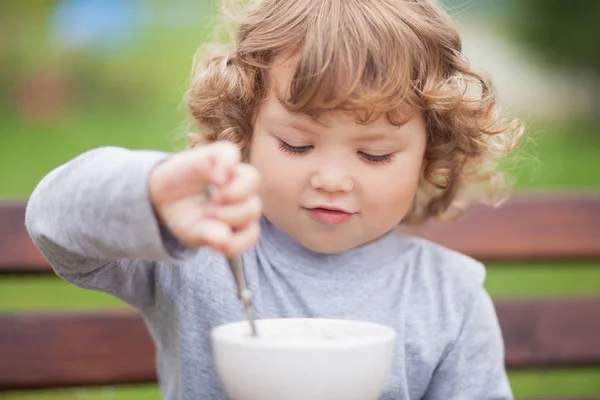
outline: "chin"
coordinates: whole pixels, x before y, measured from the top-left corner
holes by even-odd
[[[327,254],[334,254],[343,252],[358,246],[361,244],[359,243],[354,243],[347,240],[330,240],[326,238],[319,238],[314,236],[309,238],[299,238],[298,242],[304,247],[311,251],[318,253]]]

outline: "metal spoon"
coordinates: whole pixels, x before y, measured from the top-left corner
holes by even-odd
[[[241,260],[241,257],[227,257],[227,261],[236,281],[238,292],[238,296],[243,304],[245,311],[247,320],[249,321],[251,328],[251,333],[254,337],[258,336],[255,321],[255,314],[252,305],[252,296],[251,292],[246,286],[243,268]]]
[[[251,327],[251,335],[255,337],[259,335],[256,328],[254,308],[252,306],[252,295],[246,284],[241,257],[231,256],[227,256],[227,261],[236,283],[238,291],[238,297],[242,303],[245,311],[246,317]],[[215,189],[214,184],[209,184],[206,188],[205,194],[209,202],[212,200],[212,195]]]

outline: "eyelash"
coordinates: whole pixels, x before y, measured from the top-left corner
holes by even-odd
[[[379,155],[372,155],[367,153],[361,152],[357,153],[367,162],[374,164],[384,164],[391,163],[395,158],[395,154]],[[314,146],[292,146],[282,140],[279,140],[279,149],[291,155],[300,155],[306,153],[311,150]]]
[[[282,140],[279,140],[279,149],[289,154],[293,155],[297,155],[305,153],[312,149],[312,146],[299,146],[301,147],[292,146]]]
[[[373,155],[362,152],[359,152],[362,158],[368,162],[376,164],[385,164],[393,162],[395,158],[395,155],[391,153],[392,154],[380,155]]]

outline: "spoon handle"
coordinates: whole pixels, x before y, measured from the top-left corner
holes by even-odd
[[[258,336],[255,321],[255,314],[252,305],[252,298],[251,291],[247,287],[245,280],[243,268],[240,257],[226,257],[234,277],[237,285],[239,298],[243,304],[247,318],[251,326],[252,336]]]
[[[252,305],[252,295],[246,284],[241,257],[237,256],[227,256],[227,261],[236,283],[238,292],[238,296],[244,307],[246,317],[250,324],[252,336],[258,336],[255,320],[255,314]],[[206,186],[205,194],[208,201],[212,201],[212,194],[215,189],[213,183]]]

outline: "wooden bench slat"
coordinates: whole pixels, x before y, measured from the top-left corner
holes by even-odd
[[[44,272],[51,272],[50,267],[45,259],[37,249],[31,240],[26,230],[24,221],[25,217],[25,207],[26,205],[24,201],[2,201],[0,204],[0,273],[21,273]]]
[[[586,195],[559,194],[545,195],[522,195],[516,196],[499,208],[495,209],[479,205],[471,207],[462,218],[454,222],[430,222],[415,232],[421,236],[482,260],[551,260],[600,259],[600,192]]]
[[[482,260],[591,259],[600,259],[600,193],[585,195],[520,195],[513,198],[500,208],[496,209],[483,206],[473,206],[461,220],[453,222],[431,222],[415,231],[416,234]],[[0,273],[22,273],[51,272],[50,267],[33,244],[26,231],[24,224],[25,202],[0,202]]]
[[[68,313],[64,314],[30,314],[0,315],[0,390],[34,388],[113,384],[130,382],[150,382],[155,380],[155,354],[154,347],[143,320],[135,313]],[[509,368],[600,365],[600,341],[597,336],[600,331],[600,299],[574,299],[576,300],[497,301],[497,308],[506,343],[506,361]]]
[[[155,349],[144,323],[137,314],[128,312],[114,313],[30,314],[0,315],[0,390],[43,388],[150,382],[155,381]]]
[[[588,299],[555,299],[533,300],[504,300],[495,302],[506,345],[506,358],[507,366],[512,368],[558,366],[579,366],[600,365],[600,298],[590,298]]]

